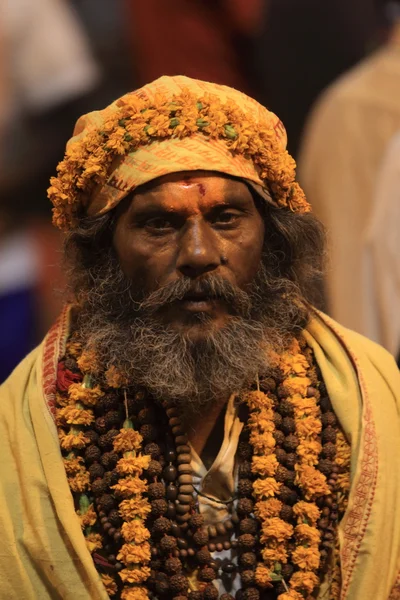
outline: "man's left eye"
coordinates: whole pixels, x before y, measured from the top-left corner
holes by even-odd
[[[232,212],[227,211],[222,213],[221,213],[216,217],[215,221],[216,223],[220,223],[227,224],[232,223],[239,218],[239,214]]]

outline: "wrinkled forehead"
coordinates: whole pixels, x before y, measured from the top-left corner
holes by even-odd
[[[144,209],[148,207],[154,207],[158,206],[164,210],[171,211],[189,208],[196,210],[205,210],[221,204],[228,204],[233,201],[253,204],[253,196],[249,186],[244,180],[216,172],[208,171],[187,171],[163,176],[137,189],[132,195],[129,201],[132,210]]]

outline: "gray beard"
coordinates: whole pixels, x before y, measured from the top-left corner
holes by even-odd
[[[126,376],[132,385],[143,387],[157,399],[178,405],[187,411],[195,411],[213,401],[228,398],[231,393],[238,393],[256,381],[257,376],[267,374],[271,368],[271,351],[281,352],[295,333],[301,329],[299,322],[304,316],[304,304],[300,312],[299,291],[292,282],[271,277],[262,264],[250,291],[245,292],[214,276],[203,277],[208,284],[207,290],[216,292],[234,307],[233,315],[222,329],[215,330],[207,324],[207,335],[195,343],[185,334],[161,323],[157,317],[157,311],[169,302],[183,297],[193,283],[183,278],[177,285],[165,287],[147,296],[137,292],[131,282],[124,276],[114,258],[110,257],[102,267],[97,278],[92,276],[92,288],[81,295],[78,322],[78,333],[86,348],[94,350],[105,370],[113,365]],[[292,291],[292,299],[288,300],[288,291]]]

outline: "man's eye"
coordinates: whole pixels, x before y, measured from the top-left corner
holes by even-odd
[[[221,213],[216,217],[215,222],[218,223],[229,224],[235,222],[239,217],[238,213],[226,211],[222,213]]]
[[[173,227],[172,223],[167,219],[162,217],[156,217],[146,220],[145,225],[146,227],[159,230],[166,229]]]

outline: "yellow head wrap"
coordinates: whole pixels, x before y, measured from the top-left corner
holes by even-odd
[[[228,87],[179,76],[171,77],[164,76],[132,93],[125,95],[103,110],[89,113],[77,121],[72,138],[68,142],[64,159],[57,167],[57,176],[52,178],[48,194],[53,206],[53,223],[64,231],[73,228],[83,215],[100,215],[109,211],[131,192],[141,185],[166,174],[183,171],[202,170],[216,171],[247,180],[264,190],[264,196],[277,206],[288,208],[296,212],[307,212],[310,208],[300,187],[295,181],[295,162],[286,150],[286,134],[283,124],[274,114],[246,95]]]

